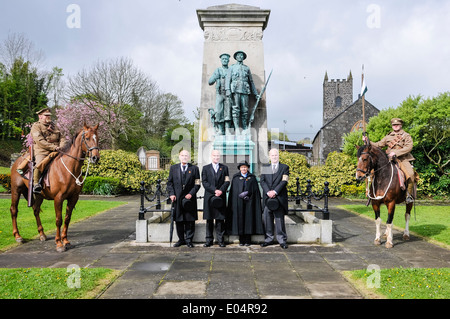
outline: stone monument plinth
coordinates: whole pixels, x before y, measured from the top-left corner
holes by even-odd
[[[233,54],[238,51],[244,51],[246,55],[245,64],[250,70],[256,90],[260,93],[266,81],[266,76],[264,64],[263,32],[267,26],[270,13],[270,10],[264,10],[257,7],[235,4],[213,6],[203,10],[196,10],[200,26],[204,32],[204,44],[199,129],[197,161],[200,169],[205,165],[210,163],[210,155],[213,148],[221,151],[223,155],[223,163],[229,166],[231,177],[237,170],[237,163],[246,159],[251,165],[251,171],[258,176],[260,164],[268,162],[267,123],[266,98],[264,93],[255,109],[256,99],[254,95],[250,95],[248,118],[254,113],[254,120],[247,130],[233,130],[225,134],[221,134],[215,129],[211,117],[210,110],[215,108],[216,102],[216,87],[208,82],[210,78],[217,68],[221,66],[220,57],[224,54],[230,55],[229,66],[237,62]]]

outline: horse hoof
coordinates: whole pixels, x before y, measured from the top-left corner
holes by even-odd
[[[45,235],[41,235],[40,237],[40,241],[43,242],[47,240],[47,237]]]
[[[56,249],[56,251],[60,253],[65,251],[66,250],[64,246],[57,246]]]
[[[403,235],[403,240],[408,241],[410,240],[410,236],[408,235]]]
[[[71,243],[69,242],[65,244],[64,243],[64,248],[67,250],[71,248],[72,248]]]
[[[375,239],[374,242],[374,244],[378,246],[381,245],[381,239]]]
[[[19,237],[15,238],[15,240],[16,242],[21,244],[21,243],[25,242],[24,241],[22,237]]]
[[[389,249],[394,247],[394,245],[390,243],[387,242],[385,245],[385,247]]]

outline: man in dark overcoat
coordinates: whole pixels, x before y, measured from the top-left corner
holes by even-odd
[[[264,234],[262,219],[262,215],[261,196],[256,176],[249,172],[250,165],[245,161],[239,163],[238,168],[240,171],[233,176],[229,195],[226,222],[229,234],[234,235],[239,235],[240,246],[241,245],[251,246],[251,235],[260,234]]]
[[[200,175],[198,167],[189,163],[190,159],[189,151],[183,150],[179,153],[180,164],[171,165],[167,184],[167,188],[170,198],[175,206],[175,217],[176,229],[179,240],[174,245],[175,248],[185,244],[190,248],[194,247],[192,242],[195,232],[195,222],[198,218],[197,205],[197,199],[196,194],[200,188],[201,184]]]
[[[277,149],[273,149],[268,153],[272,164],[263,166],[260,182],[263,192],[263,206],[264,204],[263,220],[265,228],[265,242],[260,246],[265,247],[272,244],[274,239],[274,223],[275,225],[275,232],[277,240],[281,247],[284,249],[288,248],[287,241],[287,236],[285,222],[285,215],[288,214],[288,200],[287,185],[289,178],[289,168],[287,165],[279,163],[279,152]]]
[[[220,163],[220,151],[216,150],[213,150],[211,155],[212,163],[204,166],[202,169],[202,183],[205,190],[203,209],[203,219],[206,220],[206,238],[204,247],[209,247],[213,245],[214,235],[214,228],[216,233],[216,238],[220,247],[225,247],[224,237],[225,231],[226,203],[226,194],[230,184],[229,171],[227,166]]]

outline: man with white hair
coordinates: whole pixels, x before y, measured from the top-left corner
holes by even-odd
[[[167,188],[171,200],[175,206],[175,214],[174,218],[176,225],[176,229],[179,240],[174,245],[175,248],[185,244],[190,248],[194,247],[193,243],[193,239],[195,232],[195,222],[198,218],[197,203],[196,194],[200,188],[201,184],[200,176],[198,167],[189,163],[190,159],[190,153],[186,150],[182,150],[179,154],[180,164],[171,165],[167,184]]]
[[[211,154],[211,163],[202,167],[202,183],[205,190],[203,209],[203,219],[206,220],[206,239],[204,247],[209,247],[213,245],[214,235],[214,228],[216,233],[216,238],[220,247],[225,247],[224,237],[225,233],[226,201],[226,194],[230,184],[229,170],[227,166],[219,162],[221,155],[219,150],[213,150]]]
[[[287,235],[284,217],[288,212],[288,201],[287,184],[289,180],[289,166],[279,163],[279,153],[278,149],[271,149],[269,153],[271,164],[263,166],[260,180],[260,184],[263,190],[263,203],[264,205],[263,220],[265,227],[265,241],[261,245],[262,248],[273,244],[274,236],[274,232],[281,248],[286,249],[288,248],[287,241]],[[274,223],[275,225],[275,232],[274,229]]]

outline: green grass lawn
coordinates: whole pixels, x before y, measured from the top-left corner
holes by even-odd
[[[0,269],[0,299],[93,299],[112,281],[119,275],[120,271],[102,268],[83,268],[79,269],[71,268],[16,268],[14,269]]]
[[[101,268],[83,268],[78,270],[62,268],[15,268],[13,269],[0,269],[0,299],[85,299],[94,298],[119,275],[119,271]],[[104,201],[80,200],[72,214],[71,224],[97,214],[127,203],[119,201]],[[11,201],[7,199],[0,199],[0,252],[18,245],[12,234],[12,224],[9,210]],[[20,200],[19,205],[19,211],[18,224],[21,235],[26,241],[38,237],[36,222],[32,209],[28,208],[25,200]],[[42,206],[41,219],[46,235],[54,232],[56,228],[53,201],[44,201]],[[65,211],[65,203],[62,211]]]
[[[72,214],[71,224],[112,208],[125,204],[127,202],[115,201],[107,201],[79,200]],[[12,225],[10,211],[11,199],[0,199],[0,251],[10,248],[16,245],[15,239],[12,233]],[[18,227],[21,235],[25,241],[33,239],[38,236],[37,228],[35,218],[32,209],[27,207],[27,202],[22,198],[19,203],[18,223]],[[55,214],[53,205],[53,201],[44,200],[41,207],[42,211],[40,215],[42,224],[46,235],[56,230],[55,219]],[[66,201],[63,207],[63,215],[65,215]],[[69,234],[70,237],[70,229]]]
[[[371,271],[361,270],[345,272],[346,277],[350,279],[357,287],[371,298],[402,299],[450,299],[450,268],[395,268],[393,269],[383,269],[378,273]],[[377,276],[380,280],[377,282]]]
[[[447,247],[450,246],[450,206],[422,206],[416,203],[416,221],[414,218],[414,207],[411,213],[411,217],[409,226],[411,232],[427,238],[437,243],[440,243]],[[374,213],[371,206],[366,207],[365,205],[344,205],[339,207],[358,214],[370,217],[370,218],[374,219]],[[397,204],[393,222],[394,226],[404,229],[405,225],[405,205],[398,205]],[[384,223],[387,221],[387,209],[385,205],[381,205],[381,217]]]

